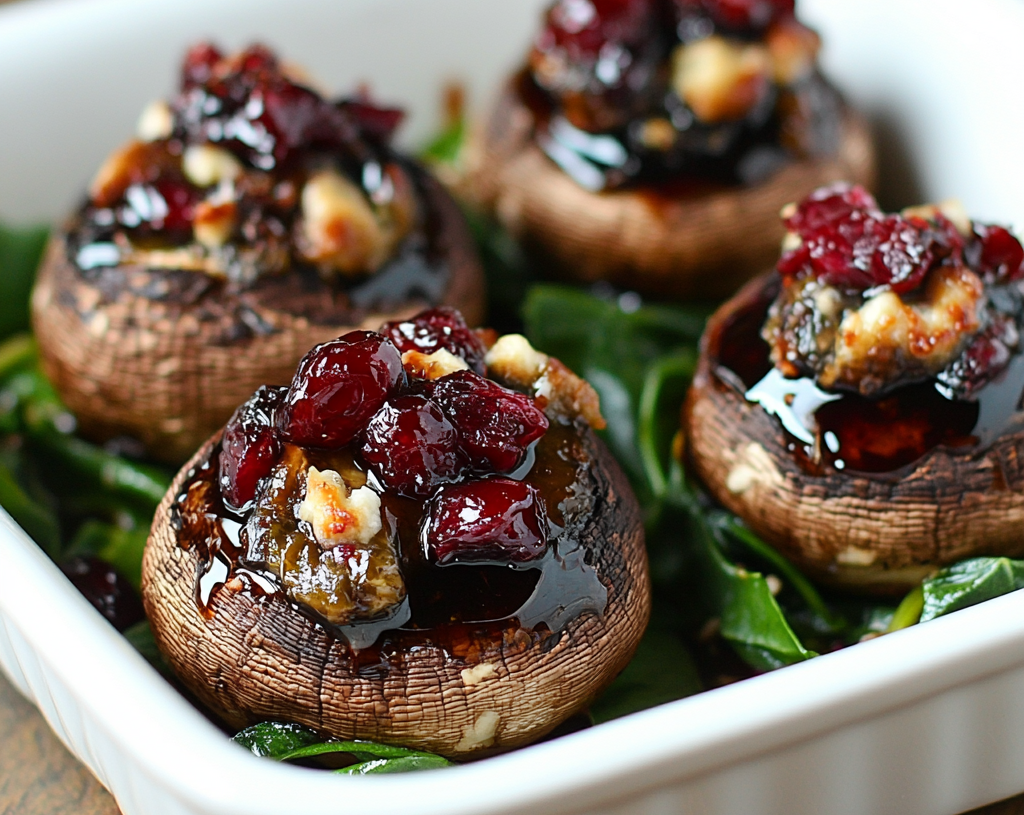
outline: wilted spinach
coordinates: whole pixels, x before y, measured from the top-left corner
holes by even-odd
[[[451,766],[452,762],[436,754],[362,740],[349,741],[325,739],[311,729],[292,723],[265,722],[246,728],[234,736],[233,740],[256,755],[281,761],[314,760],[328,757],[345,766],[335,768],[338,773],[357,775],[394,773]]]

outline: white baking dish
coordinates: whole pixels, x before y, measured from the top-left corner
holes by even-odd
[[[257,760],[236,747],[161,680],[89,606],[8,517],[0,512],[0,664],[72,749],[114,793],[124,812],[276,815],[322,813],[631,813],[927,813],[948,815],[1024,791],[1024,593],[1004,597],[915,628],[513,754],[445,771],[386,777],[341,777]],[[382,99],[407,104],[414,113],[406,138],[414,142],[428,132],[443,79],[466,79],[478,101],[521,53],[542,0],[260,0],[35,0],[0,10],[0,218],[23,222],[60,217],[107,151],[126,137],[142,104],[170,89],[183,46],[199,36],[213,36],[231,47],[260,37],[309,67],[335,89],[370,79]],[[1024,1],[1002,0],[806,0],[805,13],[827,38],[827,67],[855,101],[883,122],[890,145],[885,182],[897,198],[959,196],[976,217],[1024,226],[1024,49]]]

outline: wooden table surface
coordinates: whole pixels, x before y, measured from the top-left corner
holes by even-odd
[[[36,710],[0,675],[0,815],[120,815],[113,799],[86,769],[73,758],[53,734]],[[967,815],[1024,815],[1024,795],[971,812]]]

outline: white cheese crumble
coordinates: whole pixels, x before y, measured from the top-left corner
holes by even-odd
[[[710,36],[697,41],[678,46],[674,54],[672,84],[677,95],[687,103],[699,119],[706,122],[717,122],[743,117],[767,89],[767,82],[772,66],[767,50],[763,46],[731,41],[718,36]]]
[[[462,669],[461,676],[463,683],[466,687],[472,687],[479,684],[487,679],[497,675],[497,669],[493,663],[484,662],[476,665],[470,668]]]
[[[463,359],[445,349],[440,349],[428,355],[415,351],[408,351],[402,354],[403,367],[412,376],[433,380],[463,370],[468,370],[469,366]]]
[[[173,129],[173,114],[167,103],[162,100],[157,100],[148,104],[141,113],[136,126],[136,135],[141,141],[152,142],[169,138]]]
[[[366,196],[353,182],[336,171],[328,170],[313,174],[301,191],[302,231],[303,241],[301,247],[304,257],[311,262],[321,263],[348,274],[376,269],[385,261],[390,251],[390,244]]]
[[[350,492],[340,474],[333,470],[321,471],[311,466],[307,472],[306,494],[298,510],[299,518],[311,524],[316,540],[324,550],[329,550],[343,544],[354,544],[364,546],[382,529],[380,497],[371,488],[364,486]]]
[[[510,333],[499,338],[484,357],[489,373],[496,378],[519,387],[531,390],[535,396],[543,400],[553,412],[569,417],[582,416],[593,428],[600,429],[607,425],[600,411],[599,398],[589,383],[577,376],[558,360],[536,350],[524,336]]]
[[[208,187],[237,178],[243,169],[238,159],[226,149],[205,144],[203,145],[193,145],[186,148],[182,157],[182,169],[189,181],[200,187]]]
[[[508,334],[500,337],[485,355],[485,363],[490,371],[501,378],[531,388],[543,374],[549,362],[549,356],[535,350],[524,336],[517,334]]]
[[[455,747],[455,751],[466,752],[487,747],[493,744],[500,719],[500,714],[495,711],[484,711],[478,717],[474,723],[464,728],[462,738]]]
[[[207,248],[218,248],[227,243],[235,228],[237,209],[233,183],[225,180],[206,199],[197,205],[193,222],[193,231],[195,239]]]

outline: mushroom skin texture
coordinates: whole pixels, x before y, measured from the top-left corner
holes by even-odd
[[[364,96],[331,101],[261,44],[227,57],[211,44],[199,43],[184,57],[178,94],[145,108],[134,139],[111,155],[99,169],[80,208],[51,240],[32,299],[32,315],[44,370],[89,437],[100,440],[128,434],[141,441],[151,456],[180,464],[261,384],[287,382],[298,359],[314,344],[361,326],[371,328],[434,306],[455,306],[475,322],[483,315],[483,277],[472,238],[457,204],[425,170],[392,150],[390,141],[404,114],[371,104]]]
[[[760,184],[744,187],[723,185],[679,195],[657,187],[591,192],[578,185],[543,153],[534,140],[535,116],[510,83],[467,147],[467,193],[522,243],[537,267],[552,275],[585,283],[603,280],[625,288],[657,296],[679,298],[723,297],[774,263],[784,232],[777,217],[780,207],[820,185],[844,178],[873,188],[876,175],[875,154],[866,120],[848,108],[845,112],[839,149],[834,156],[790,162]]]
[[[388,311],[350,307],[315,276],[267,276],[251,288],[231,293],[202,273],[121,265],[110,269],[94,281],[86,280],[68,255],[64,229],[50,240],[32,297],[32,316],[43,369],[79,422],[82,434],[100,440],[128,434],[141,441],[152,456],[177,465],[217,430],[260,383],[287,383],[299,358],[312,346],[355,328],[376,329],[383,321],[403,319],[431,305],[420,297],[394,306]],[[474,324],[482,318],[484,297],[483,276],[470,234],[456,203],[425,171],[416,171],[426,206],[436,214],[435,245],[446,256],[450,275],[439,304],[459,309]]]
[[[604,425],[595,391],[558,361],[533,349],[525,337],[470,329],[456,311],[435,308],[374,332],[356,331],[313,348],[302,358],[289,387],[261,387],[179,473],[156,514],[143,560],[143,598],[159,647],[188,688],[226,723],[237,727],[268,719],[296,721],[339,738],[369,738],[465,759],[520,746],[542,736],[595,698],[629,662],[648,620],[650,592],[641,513],[627,480],[593,430]]]
[[[742,313],[764,300],[772,276],[754,279],[711,317],[702,340],[700,360],[683,412],[688,458],[694,473],[719,502],[745,520],[752,530],[813,578],[837,587],[877,594],[903,594],[936,568],[973,556],[997,554],[1012,557],[1024,556],[1024,542],[1019,531],[1024,519],[1024,430],[1018,421],[986,448],[960,451],[936,447],[915,462],[890,473],[861,474],[827,468],[813,475],[798,463],[782,425],[758,404],[745,400],[743,384],[718,368],[724,334]]]
[[[648,621],[650,600],[642,522],[638,505],[618,465],[589,428],[582,437],[592,461],[581,489],[596,496],[595,511],[580,530],[579,539],[609,592],[605,613],[580,615],[558,633],[522,629],[511,619],[486,636],[459,636],[416,643],[416,647],[363,658],[280,595],[235,591],[223,585],[213,590],[205,614],[196,603],[196,578],[201,566],[197,547],[184,548],[171,521],[171,509],[192,468],[209,457],[220,436],[211,438],[182,469],[156,512],[143,563],[143,598],[158,645],[186,686],[228,725],[239,728],[266,719],[296,721],[334,737],[368,739],[426,750],[462,760],[508,750],[538,739],[594,699],[627,664]]]

